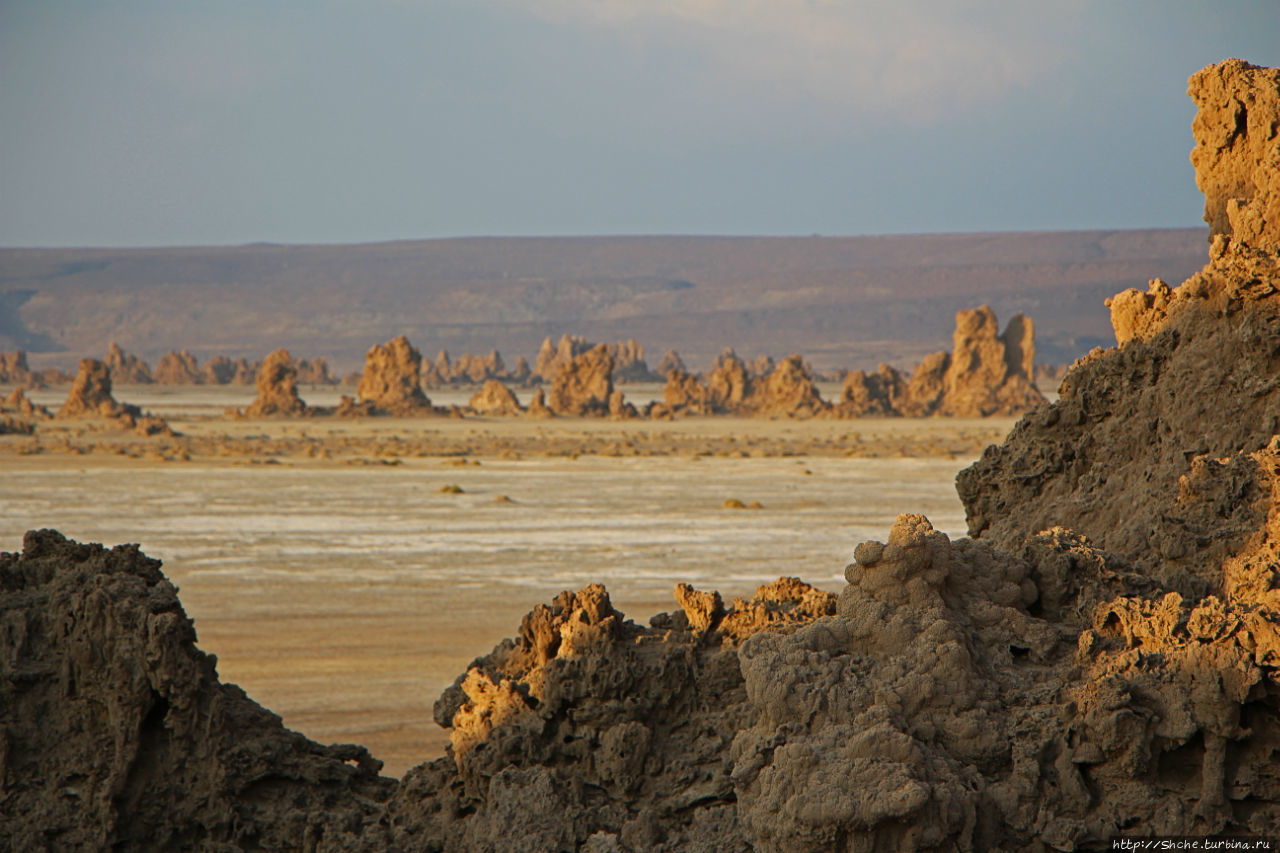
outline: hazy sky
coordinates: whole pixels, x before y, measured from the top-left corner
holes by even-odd
[[[1202,205],[1188,160],[1193,106],[1185,94],[1187,76],[1228,55],[1280,66],[1279,0],[955,0],[155,0],[0,0],[0,245],[143,245],[365,241],[462,235],[664,233],[717,234],[843,234],[1198,225]]]

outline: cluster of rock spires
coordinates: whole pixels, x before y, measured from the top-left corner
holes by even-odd
[[[441,350],[435,361],[427,365],[423,375],[423,384],[427,389],[447,387],[454,385],[480,385],[490,381],[515,384],[528,384],[533,376],[526,359],[522,356],[518,358],[515,367],[508,370],[499,352],[495,348],[486,356],[464,354],[452,360],[446,350]]]
[[[1020,414],[1045,401],[1035,384],[1034,329],[1031,320],[1020,313],[1012,317],[1004,332],[998,334],[997,318],[988,306],[958,312],[952,353],[940,352],[927,356],[909,377],[883,363],[874,374],[856,370],[845,377],[841,398],[834,409],[845,416],[886,415],[921,416],[937,415],[984,416],[996,414]]]
[[[553,382],[562,370],[569,366],[574,359],[595,349],[597,345],[579,336],[563,335],[556,343],[549,337],[544,339],[537,354],[533,371],[533,378],[546,382]],[[650,370],[645,360],[643,346],[633,338],[613,343],[602,344],[607,351],[613,366],[612,380],[620,384],[631,382],[661,382],[666,375],[661,368],[656,372]],[[675,354],[668,352],[667,359]]]
[[[158,565],[133,547],[78,546],[49,531],[28,533],[22,555],[0,555],[4,650],[0,658],[1,843],[16,849],[130,847],[446,851],[794,851],[1095,849],[1117,836],[1277,835],[1280,823],[1280,463],[1280,72],[1230,60],[1194,75],[1196,168],[1214,238],[1207,267],[1174,291],[1159,282],[1111,301],[1119,345],[1077,362],[1054,403],[1039,406],[958,480],[971,535],[952,541],[919,515],[901,515],[884,541],[859,544],[838,599],[786,578],[727,608],[717,594],[677,587],[678,610],[638,627],[614,609],[600,586],[564,594],[526,616],[518,635],[474,662],[433,708],[452,740],[445,756],[411,770],[399,784],[376,776],[378,763],[356,746],[322,747],[294,734],[217,675]],[[730,380],[714,393],[746,401],[753,393]]]
[[[72,379],[66,374],[55,368],[43,370],[32,370],[29,366],[26,351],[17,350],[10,352],[0,352],[0,384],[9,384],[30,389],[42,388],[51,385],[65,384]]]
[[[840,399],[833,403],[823,400],[815,383],[815,371],[795,354],[777,362],[766,355],[746,363],[731,349],[722,352],[705,378],[688,373],[677,352],[667,352],[658,368],[666,379],[663,400],[638,410],[615,385],[660,379],[647,366],[641,345],[634,340],[599,345],[565,334],[556,345],[546,338],[532,371],[522,357],[509,372],[496,349],[485,357],[465,355],[452,361],[445,350],[431,363],[403,336],[370,348],[353,397],[344,397],[335,411],[309,407],[297,396],[297,384],[335,384],[325,359],[283,361],[278,350],[263,363],[217,356],[202,367],[190,351],[169,352],[154,369],[113,342],[104,363],[108,378],[118,384],[256,384],[259,397],[241,415],[293,417],[335,413],[339,416],[465,414],[464,409],[434,407],[423,389],[483,383],[468,407],[471,413],[489,416],[598,416],[622,419],[638,417],[667,418],[691,415],[728,415],[748,417],[980,416],[1020,414],[1044,400],[1034,385],[1034,334],[1030,320],[1018,314],[999,335],[993,311],[985,306],[958,314],[954,352],[929,355],[910,377],[884,364],[872,375],[859,370],[846,375]],[[20,351],[0,363],[19,384],[35,384]],[[511,385],[537,386],[526,408],[515,395]]]
[[[144,384],[179,385],[255,385],[264,363],[241,358],[231,359],[224,355],[215,356],[202,366],[196,356],[184,349],[180,352],[172,350],[160,359],[154,370],[135,355],[125,352],[114,340],[110,345],[105,362],[115,383],[123,385]],[[332,375],[325,358],[295,360],[294,365],[298,382],[305,384],[337,384],[338,380]]]
[[[744,417],[862,417],[872,415],[940,415],[976,417],[1019,414],[1045,400],[1034,384],[1034,335],[1031,320],[1017,314],[999,335],[994,313],[986,306],[958,314],[954,353],[939,352],[927,358],[909,379],[887,365],[871,376],[859,371],[847,376],[840,401],[833,404],[821,398],[812,369],[796,354],[776,363],[768,356],[747,364],[730,349],[721,354],[704,380],[687,372],[676,352],[667,353],[662,362],[667,378],[663,400],[638,410],[617,386],[626,377],[639,382],[649,377],[641,346],[634,341],[594,345],[579,337],[563,336],[556,346],[546,339],[531,379],[549,379],[549,389],[536,388],[526,409],[501,374],[502,358],[495,352],[485,359],[466,363],[478,366],[468,380],[484,376],[486,381],[469,402],[470,413],[491,416],[662,418],[696,415],[728,415]],[[345,398],[338,415],[441,413],[421,391],[422,357],[403,336],[369,351],[356,398]],[[444,383],[442,365],[452,364],[444,352],[430,368],[438,377],[426,385]]]

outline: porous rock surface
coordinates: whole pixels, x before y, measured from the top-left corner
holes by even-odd
[[[435,720],[450,729],[451,744],[444,758],[409,771],[387,812],[395,841],[407,848],[464,851],[580,850],[592,838],[599,849],[665,851],[750,849],[739,824],[728,755],[733,736],[751,716],[736,648],[761,629],[784,633],[834,611],[834,597],[789,577],[759,588],[755,597],[726,609],[717,594],[677,588],[682,610],[655,617],[648,628],[634,624],[614,609],[603,587],[596,585],[565,593],[524,617],[519,635],[473,663],[435,705]]]
[[[1014,316],[1001,334],[994,312],[987,305],[957,312],[952,351],[927,355],[909,376],[883,363],[874,374],[855,370],[845,377],[840,400],[831,409],[837,417],[892,416],[935,416],[980,417],[1022,414],[1045,401],[1035,385],[1034,328],[1031,320],[1020,313]]]
[[[341,849],[378,849],[376,818],[394,783],[376,775],[380,764],[357,745],[324,747],[284,728],[278,717],[250,700],[237,686],[218,682],[214,659],[195,648],[195,631],[158,564],[129,545],[108,549],[70,542],[51,530],[27,533],[21,554],[0,554],[0,815],[0,848],[16,850]]]
[[[547,405],[552,412],[558,415],[577,416],[609,414],[611,397],[614,392],[612,377],[614,361],[607,345],[601,344],[574,356],[558,367],[546,398]]]
[[[433,413],[434,409],[421,387],[421,354],[403,335],[382,344],[375,345],[367,352],[365,365],[357,390],[359,402],[369,414],[409,415]],[[340,407],[339,414],[345,414]]]
[[[306,415],[311,411],[297,393],[298,371],[294,360],[287,350],[281,349],[269,354],[257,372],[256,384],[257,395],[254,401],[245,411],[248,417],[282,417]]]

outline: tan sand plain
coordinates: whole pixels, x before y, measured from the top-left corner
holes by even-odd
[[[218,655],[220,675],[317,741],[364,743],[393,776],[440,753],[446,737],[430,717],[438,693],[469,661],[517,631],[521,615],[560,590],[602,578],[622,610],[638,621],[675,606],[670,591],[675,579],[738,596],[783,573],[834,589],[858,539],[885,536],[893,512],[917,508],[962,524],[952,484],[953,473],[1006,434],[1013,420],[867,419],[858,421],[701,419],[650,421],[487,419],[235,420],[195,407],[169,420],[178,437],[144,438],[89,422],[42,422],[35,437],[0,436],[0,550],[17,550],[25,528],[51,525],[76,538],[114,543],[138,540],[146,553],[162,558],[197,629],[201,648]],[[352,532],[352,505],[368,503],[373,533]],[[419,554],[414,535],[442,537],[439,554]],[[763,511],[723,509],[729,498],[761,501]],[[308,515],[308,499],[332,502],[332,517]],[[227,501],[244,503],[244,514],[217,514]],[[413,516],[400,527],[382,528],[403,509]],[[254,511],[271,517],[263,529],[254,528]],[[451,483],[463,489],[459,495],[440,494]]]

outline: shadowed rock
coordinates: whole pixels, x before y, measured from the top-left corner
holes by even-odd
[[[214,659],[195,648],[195,631],[158,563],[128,545],[110,549],[71,542],[52,531],[32,531],[24,537],[22,554],[0,554],[0,598],[3,602],[5,652],[0,658],[0,725],[4,726],[3,775],[6,819],[0,822],[0,847],[16,850],[47,849],[51,838],[61,849],[297,849],[323,841],[330,848],[385,849],[373,821],[395,783],[377,776],[381,764],[356,745],[322,746],[284,728],[279,717],[254,703],[237,686],[218,683]]]

